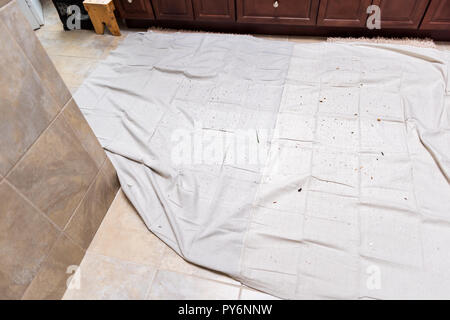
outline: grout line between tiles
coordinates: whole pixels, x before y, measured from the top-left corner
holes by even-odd
[[[158,262],[154,264],[146,263],[140,263],[130,260],[113,256],[103,254],[92,250],[88,248],[86,251],[92,254],[104,257],[115,259],[125,263],[129,263],[141,266],[145,266],[154,268],[158,270],[160,270],[160,265],[163,257],[163,253],[160,258]],[[100,226],[99,229],[96,231],[100,230]]]
[[[75,101],[72,97],[66,105],[61,109],[61,113],[62,119],[70,129],[76,139],[77,140],[98,169],[98,171],[99,170],[103,167],[106,156],[107,157],[106,153],[95,135],[94,133],[94,136],[103,152],[104,156],[104,159],[102,159],[102,163],[99,168],[97,166],[97,162],[92,156],[85,146],[83,142],[78,136],[71,124],[69,123],[64,115],[64,111],[68,108],[69,103],[72,101],[74,102],[77,108],[79,108]],[[87,125],[90,127],[83,115],[83,118]],[[82,114],[81,111],[80,109],[80,113]]]
[[[207,278],[200,276],[166,269],[162,269],[159,267],[154,265],[137,263],[132,261],[127,260],[102,254],[90,251],[87,251],[87,254],[95,256],[102,257],[114,260],[120,263],[125,263],[143,267],[150,267],[155,269],[156,271],[151,284],[152,286],[158,272],[165,271],[177,274],[183,276],[187,277],[191,277],[224,285],[231,286],[239,289],[242,285],[241,283],[236,284],[224,282],[223,281]]]
[[[227,282],[220,280],[208,278],[200,275],[192,274],[185,273],[180,271],[176,271],[165,269],[157,269],[161,271],[166,271],[175,273],[180,274],[186,276],[192,277],[200,279],[205,280],[216,282],[221,284],[230,285],[236,287],[242,286],[241,285],[240,281],[238,284]]]
[[[13,166],[8,170],[3,178],[7,178],[10,174],[19,164],[44,133],[49,129],[62,113],[69,103],[73,98],[71,93],[68,100],[64,102],[62,106],[55,115],[53,119],[51,119],[48,125],[36,138],[26,149]],[[0,21],[0,23],[4,25],[9,34],[31,66],[34,71],[38,76],[40,80],[41,78],[40,74],[37,71],[34,65],[25,52],[17,40],[12,34],[10,29],[7,25]],[[40,41],[36,34],[34,35],[41,46],[45,52],[48,56],[56,71],[60,74],[55,65],[50,57],[51,56],[43,46]],[[50,96],[55,103],[59,107],[57,100],[54,95],[44,83],[43,85]],[[97,61],[96,65],[100,62],[100,58],[92,58],[80,57],[82,58],[89,59]],[[61,81],[65,83],[64,84],[69,92],[67,85],[61,77]],[[13,2],[9,2],[5,7],[9,6]],[[87,78],[87,77],[89,73],[83,78]],[[95,66],[94,66],[89,69],[93,69]]]
[[[154,282],[159,271],[159,269],[156,269],[150,281],[144,297],[145,300],[150,300],[150,297],[151,291],[153,287]]]
[[[63,230],[55,223],[42,211],[29,199],[18,189],[7,179],[5,177],[4,181],[30,205],[41,215],[49,222],[51,223],[51,225],[55,227],[58,231],[62,232]]]
[[[54,57],[71,58],[77,58],[81,60],[89,60],[96,61],[100,60],[99,58],[95,58],[91,57],[81,56],[69,55],[57,53],[47,53],[50,58]],[[52,62],[54,61],[51,58]]]
[[[27,293],[33,282],[36,278],[38,275],[40,271],[44,266],[48,258],[58,242],[63,236],[63,232],[61,230],[56,239],[48,251],[44,256],[42,260],[39,264],[39,268],[37,269],[36,274],[35,274],[25,290],[20,299],[23,300],[23,299]]]
[[[144,264],[131,261],[120,258],[114,256],[110,256],[103,254],[91,251],[87,251],[87,252],[89,255],[101,257],[109,259],[115,260],[120,263],[131,264],[135,266],[148,267],[155,268],[153,269],[158,270],[158,268],[156,266],[148,264]]]
[[[68,238],[77,246],[82,249],[85,253],[82,260],[84,259],[84,257],[88,251],[88,249],[89,247],[85,249],[77,243],[75,241],[71,236],[64,232],[66,230],[64,229],[63,231],[64,235]],[[102,222],[94,235],[95,238],[95,236],[100,228],[100,227],[103,222],[103,221],[111,206],[110,204],[110,206],[105,214],[104,218],[103,218]],[[70,221],[72,217],[75,212],[78,208],[78,205],[77,207],[74,211],[70,219],[69,219]],[[118,192],[117,192],[113,200],[117,197]],[[79,204],[80,205],[82,200],[81,200]],[[91,241],[92,244],[92,241],[94,238]],[[87,195],[87,190],[86,193]],[[68,224],[65,226],[66,227]],[[100,170],[99,171],[100,173]],[[89,191],[89,188],[88,189]],[[120,188],[119,189],[120,191]],[[84,200],[84,197],[83,198]],[[111,203],[112,205],[112,202]]]
[[[30,59],[16,38],[12,33],[10,29],[7,24],[0,21],[5,27],[9,34],[20,50],[25,57],[25,58],[30,64],[32,68],[41,79],[40,73],[36,70],[35,66]],[[53,93],[49,90],[48,86],[44,83],[43,82],[43,86],[47,89],[45,90],[50,94],[51,98],[57,102],[57,100]],[[33,34],[37,41],[39,46],[44,50],[48,57],[48,53],[47,51],[43,46],[40,40],[37,36],[37,35]],[[49,59],[56,71],[56,68],[50,58]],[[63,105],[67,104],[70,99],[70,97],[68,100],[63,103]],[[2,8],[4,8],[13,3],[13,1],[12,1],[6,6]],[[59,103],[57,103],[58,105],[59,107]]]
[[[96,180],[105,165],[106,160],[107,156],[106,156],[96,174],[90,183],[87,189],[82,198],[73,211],[68,221],[62,229],[57,225],[42,211],[29,199],[24,195],[13,184],[13,183],[7,179],[17,166],[18,167],[25,157],[36,144],[40,138],[44,135],[59,117],[62,116],[62,112],[70,101],[70,99],[58,113],[50,123],[41,133],[37,138],[24,153],[16,163],[9,171],[7,175],[3,178],[9,185],[25,199],[26,199],[28,203],[32,205],[32,207],[39,211],[48,221],[59,230],[64,233],[69,223],[85,198],[91,187]],[[84,250],[86,250],[77,244],[69,235],[65,234],[69,239],[80,247]],[[64,118],[63,116],[63,120],[67,123]],[[92,159],[89,154],[88,152],[89,157]]]
[[[39,266],[35,274],[22,295],[20,299],[22,299],[25,295],[32,283],[35,278],[47,260],[47,259],[59,240],[64,234],[60,227],[55,224],[52,220],[37,207],[11,183],[6,179],[3,181],[8,184],[22,199],[38,212],[39,216],[40,215],[55,228],[59,233],[55,240],[52,244],[48,250],[43,256],[43,258],[39,264]],[[84,252],[86,251],[80,247]],[[72,243],[74,241],[71,239]]]
[[[200,279],[212,281],[223,284],[235,286],[236,287],[242,285],[239,281],[232,278],[225,274],[218,273],[223,276],[228,277],[232,280],[239,283],[232,283],[222,280],[212,279],[204,276],[192,274],[180,271],[176,271],[166,268],[162,268],[161,266],[167,250],[172,250],[162,240],[158,238],[158,240],[165,244],[164,250],[158,260],[155,264],[149,264],[137,263],[131,260],[120,258],[99,253],[92,251],[89,247],[85,250],[90,253],[95,255],[114,259],[118,260],[122,262],[129,263],[141,266],[147,266],[155,268],[156,270],[163,271],[173,272],[179,274],[187,276],[192,276]],[[185,261],[191,265],[211,272],[215,272],[215,271],[205,268],[199,266],[191,263],[186,260],[182,257],[181,258]],[[114,199],[111,204],[108,210],[107,215],[119,193],[123,189],[119,188]],[[146,227],[146,232],[149,232],[153,234],[153,232]],[[97,231],[101,229],[101,224]]]
[[[36,144],[41,137],[48,131],[50,127],[52,127],[54,123],[59,117],[65,107],[70,101],[72,99],[69,99],[58,112],[50,122],[46,128],[42,130],[42,131],[24,152],[19,158],[13,166],[9,169],[4,178],[8,178],[13,171],[18,167],[25,157],[31,150]]]
[[[182,257],[180,256],[186,263],[202,270],[204,270],[215,273],[222,276],[227,277],[232,280],[238,282],[238,284],[227,282],[223,280],[212,279],[205,276],[179,271],[172,270],[168,268],[162,268],[161,265],[164,258],[164,253],[159,263],[158,270],[172,272],[188,276],[193,276],[197,278],[218,282],[224,284],[236,286],[239,286],[243,284],[239,281],[231,277],[226,274],[222,273],[206,268],[197,265],[190,262],[186,260]],[[170,249],[168,246],[164,250]],[[177,254],[178,256],[178,253],[174,253]],[[150,229],[149,232],[151,232]]]
[[[73,211],[71,215],[65,225],[63,229],[63,231],[65,231],[72,220],[75,214],[80,207],[86,197],[89,192],[105,166],[107,160],[107,156],[106,156],[102,164],[94,177],[91,181],[87,189],[82,198]]]
[[[70,236],[65,233],[63,229],[62,229],[55,223],[40,209],[29,199],[8,180],[5,177],[4,182],[6,183],[17,193],[31,206],[42,216],[43,216],[46,221],[47,221],[54,227],[62,234],[72,241],[77,247],[86,252],[87,250],[82,247],[75,242]],[[59,240],[59,235],[58,238]]]
[[[197,279],[204,280],[212,282],[219,284],[228,286],[236,288],[239,288],[238,296],[233,300],[239,300],[241,291],[243,285],[241,283],[237,284],[226,283],[221,281],[212,279],[206,278],[196,275],[191,274],[187,274],[182,272],[175,271],[163,269],[158,269],[157,272],[158,273],[161,271],[165,271],[177,274],[182,276],[191,277]],[[155,277],[153,278],[156,278],[156,274],[155,272]],[[154,281],[154,280],[155,279],[151,280]]]
[[[110,52],[114,49],[110,50],[109,49],[108,55],[104,56],[97,57],[84,55],[74,55],[70,54],[52,53],[47,53],[50,57],[53,56],[55,56],[67,58],[76,58],[87,59],[97,61],[105,60],[109,55],[109,51]],[[48,50],[46,49],[45,49],[46,51]],[[105,51],[107,50],[106,48]],[[104,51],[103,54],[105,53]]]
[[[67,237],[70,241],[80,249],[86,253],[88,251],[82,247],[75,242],[70,236],[65,233],[63,229],[62,229],[55,223],[30,200],[8,180],[4,178],[4,182],[6,183],[17,193],[31,206],[47,221],[61,233],[57,236],[57,240],[63,235]],[[56,244],[56,239],[55,242]]]

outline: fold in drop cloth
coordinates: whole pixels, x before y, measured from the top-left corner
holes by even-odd
[[[446,53],[427,48],[363,43],[341,43],[296,44],[244,36],[197,33],[147,33],[131,34],[90,76],[75,94],[76,101],[117,170],[122,188],[151,231],[189,261],[225,273],[247,285],[283,298],[342,298],[347,299],[450,298],[450,142],[450,103],[449,58]]]

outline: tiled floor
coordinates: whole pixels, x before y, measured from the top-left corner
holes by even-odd
[[[45,26],[35,31],[36,34],[57,68],[72,93],[77,89],[99,61],[106,58],[111,50],[115,49],[117,46],[130,32],[143,31],[135,28],[131,31],[123,26],[121,26],[121,36],[117,37],[110,35],[107,30],[104,35],[97,35],[94,31],[88,30],[83,30],[65,31],[51,0],[41,0],[44,11]]]
[[[240,285],[240,283],[224,275],[196,266],[185,261],[149,231],[132,206],[121,189],[117,195],[87,252],[78,270],[78,277],[71,281],[74,287],[67,290],[64,299],[240,299],[274,299],[276,298]]]
[[[199,299],[276,299],[271,296],[248,288],[228,277],[196,266],[185,261],[149,231],[123,193],[119,191],[79,268],[78,277],[74,277],[71,283],[73,287],[67,290],[64,299],[176,299],[180,298]],[[93,31],[81,30],[64,32],[56,12],[50,0],[44,0],[43,3],[46,25],[36,33],[68,86],[74,93],[100,60],[105,59],[127,34],[143,30],[125,28],[121,25],[122,37],[115,37],[108,34],[96,35]],[[312,42],[325,41],[325,38],[308,37],[262,36],[274,40],[301,42]],[[450,50],[450,44],[446,42],[437,42],[439,49]]]

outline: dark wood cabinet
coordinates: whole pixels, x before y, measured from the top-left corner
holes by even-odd
[[[115,5],[119,12],[122,18],[137,18],[150,19],[154,19],[152,7],[149,0],[121,0],[119,1],[115,1]]]
[[[424,18],[421,25],[420,29],[425,30],[446,30],[450,35],[450,0],[432,0],[427,10]]]
[[[235,17],[235,0],[213,0],[215,1],[207,0],[193,0],[194,15],[196,20],[214,21],[215,20],[227,20],[234,21]]]
[[[237,10],[237,22],[260,23],[306,25],[315,25],[319,0],[240,0],[236,0]]]
[[[194,16],[193,15],[193,11],[192,4],[191,0],[152,0],[153,8],[155,12],[156,19],[163,20],[193,20]]]
[[[373,3],[379,6],[381,10],[381,28],[404,28],[417,29],[426,10],[429,0],[374,0]]]
[[[238,33],[254,33],[296,35],[370,37],[375,36],[398,37],[430,37],[437,40],[450,40],[450,0],[114,0],[116,7],[129,27],[139,27],[158,26],[162,27]],[[371,4],[380,6],[381,22],[381,29],[367,28],[368,8]]]
[[[317,21],[317,25],[323,26],[340,27],[365,27],[367,18],[367,8],[372,4],[372,0],[321,0]],[[389,0],[393,2],[398,0]]]

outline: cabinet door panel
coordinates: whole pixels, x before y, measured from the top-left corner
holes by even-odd
[[[235,20],[235,0],[193,0],[194,14],[196,20],[206,20],[210,21],[221,20]]]
[[[152,0],[153,7],[155,11],[156,18],[162,20],[193,20],[193,12],[191,0]]]
[[[133,18],[150,19],[154,18],[153,12],[150,0],[114,0],[115,7],[119,10],[121,17],[126,18]]]
[[[324,26],[349,27],[365,27],[367,18],[367,7],[372,4],[372,0],[321,0],[317,21],[317,25]]]
[[[239,22],[262,23],[287,24],[298,25],[315,25],[319,0],[238,0],[236,1],[237,9],[237,19]]]
[[[379,5],[381,14],[381,28],[406,28],[417,29],[427,7],[429,0],[374,0],[374,4]]]
[[[450,32],[450,0],[432,0],[425,14],[425,16],[422,22],[420,29],[429,30],[445,30]]]

